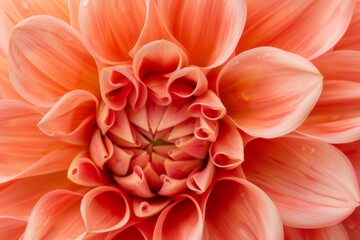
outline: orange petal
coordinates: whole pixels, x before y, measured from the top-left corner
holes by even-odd
[[[349,24],[355,5],[355,0],[319,0],[290,1],[280,0],[273,2],[262,0],[250,0],[248,3],[248,17],[246,23],[246,27],[236,50],[239,53],[247,49],[263,46],[271,46],[295,53],[309,59],[312,59],[321,55],[333,47],[345,32]]]
[[[77,30],[77,31],[81,33],[79,19],[79,11],[81,0],[68,0],[69,10],[71,26]]]
[[[224,1],[218,0],[209,0],[205,1],[199,0],[195,1],[189,0],[185,1],[181,0],[168,1],[164,0],[159,0],[159,9],[160,15],[167,29],[185,48],[189,53],[191,63],[198,66],[212,68],[222,64],[233,52],[240,37],[244,27],[246,15],[246,1],[240,0],[228,0]]]
[[[189,174],[191,172],[198,166],[202,163],[202,160],[198,159],[192,160],[186,160],[180,161],[182,160],[175,161],[168,159],[164,161],[164,166],[166,175],[173,178],[180,179],[187,177]]]
[[[329,227],[314,229],[299,229],[287,227],[284,228],[285,238],[285,239],[290,240],[298,240],[302,239],[311,240],[350,240],[350,239],[343,225],[341,223]]]
[[[169,141],[189,135],[193,134],[194,132],[195,125],[195,121],[194,119],[190,119],[186,121],[185,121],[174,126],[169,134],[168,139]]]
[[[338,148],[347,156],[351,163],[354,168],[358,181],[359,183],[360,181],[360,139],[359,141],[351,142],[352,143],[342,144],[336,145],[337,147]]]
[[[211,190],[204,197],[205,202],[203,208],[205,217],[204,235],[204,239],[256,239],[279,240],[283,239],[283,232],[281,220],[277,209],[267,195],[257,187],[244,179],[236,178],[224,178],[217,181]]]
[[[157,193],[159,195],[168,197],[172,197],[177,195],[185,191],[186,189],[186,178],[180,179],[172,178],[164,174],[160,176],[160,180],[162,181],[162,185],[160,189]]]
[[[27,222],[27,220],[21,218],[11,217],[0,217],[0,234],[3,239],[12,240],[18,240],[24,232]]]
[[[345,218],[350,215],[359,204],[359,188],[354,170],[349,161],[344,154],[332,145],[315,140],[299,136],[288,136],[270,140],[260,139],[255,139],[248,143],[245,149],[245,157],[246,161],[243,165],[243,169],[248,180],[254,183],[267,193],[274,202],[277,207],[285,225],[300,228],[317,228],[329,226],[338,223]]]
[[[97,166],[101,169],[103,169],[106,162],[108,160],[113,156],[114,150],[114,146],[112,142],[107,136],[108,135],[101,135],[100,131],[101,130],[97,129],[93,132],[92,137],[90,142],[89,151],[91,158]]]
[[[194,239],[201,239],[203,228],[203,218],[200,209],[199,205],[195,199],[188,195],[179,195],[174,203],[164,209],[161,213],[156,223],[154,231],[153,239],[164,240],[169,239],[173,240]]]
[[[14,26],[14,23],[9,17],[1,8],[1,5],[0,8],[0,49],[2,52],[2,54],[7,55],[8,53],[8,45],[11,32]]]
[[[44,133],[50,136],[70,143],[83,145],[87,145],[90,139],[92,131],[95,125],[95,121],[98,102],[95,96],[88,92],[83,90],[76,90],[67,93],[49,110],[37,125]]]
[[[200,171],[199,171],[202,167],[203,166],[199,166],[193,170],[193,171],[188,177],[186,183],[188,188],[193,191],[199,194],[201,194],[205,192],[211,184],[214,177],[215,171],[215,167],[212,161],[208,160],[205,167]]]
[[[19,93],[27,100],[42,107],[50,107],[65,93],[77,89],[84,89],[92,92],[95,96],[99,96],[99,88],[96,63],[84,45],[80,35],[72,28],[64,22],[56,18],[48,16],[35,16],[23,21],[16,26],[11,35],[9,46],[9,68],[10,80]]]
[[[82,0],[80,7],[79,18],[81,30],[87,42],[101,60],[105,62],[119,62],[129,60],[131,59],[128,53],[133,47],[135,45],[145,23],[146,11],[146,2],[143,0],[118,0],[110,1]]]
[[[170,198],[156,197],[158,198],[154,198],[146,200],[137,198],[133,198],[133,204],[134,214],[138,217],[144,218],[145,217],[149,217],[155,215],[160,212],[168,205],[169,205],[172,200]]]
[[[103,102],[101,102],[99,107],[97,111],[97,117],[96,115],[97,124],[103,136],[104,135],[105,135],[110,128],[114,125],[115,121],[115,112],[111,109]]]
[[[83,199],[81,203],[81,214],[82,216],[88,231],[96,233],[97,232],[106,232],[120,228],[125,225],[128,221],[130,217],[130,210],[128,201],[127,197],[123,192],[116,188],[108,186],[102,186],[93,189],[86,194]]]
[[[191,102],[185,101],[184,100],[182,101],[173,102],[171,105],[167,106],[157,127],[157,131],[159,131],[172,127],[176,126],[190,118],[189,113],[188,115],[187,110]]]
[[[197,139],[195,136],[185,136],[187,137],[182,137],[176,140],[175,145],[176,147],[190,155],[196,158],[203,159],[207,156],[209,147],[209,143],[210,142]]]
[[[102,69],[100,80],[100,86],[102,98],[109,107],[114,110],[122,110],[126,105],[128,101],[134,111],[137,111],[143,107],[146,101],[147,97],[147,91],[145,85],[140,81],[135,79],[134,75],[133,75],[131,66],[123,65],[124,66],[107,67]]]
[[[111,171],[117,175],[122,176],[126,175],[128,172],[130,164],[130,162],[132,159],[134,154],[131,150],[123,149],[115,145],[113,147],[113,154],[111,158],[106,162],[106,166],[111,169]]]
[[[360,208],[357,208],[353,213],[353,214],[343,221],[343,224],[351,240],[352,239],[360,239]]]
[[[304,58],[275,48],[267,47],[261,47],[244,52],[238,55],[229,62],[222,70],[217,80],[217,90],[228,114],[238,126],[243,131],[253,136],[268,138],[284,135],[296,129],[305,119],[315,104],[322,90],[322,77],[314,66]]]
[[[61,238],[66,239],[74,239],[80,236],[86,229],[84,224],[82,221],[80,211],[80,205],[82,197],[81,194],[65,190],[55,190],[48,193],[41,198],[32,210],[24,235],[24,240],[39,239],[57,239]]]
[[[134,226],[131,226],[123,230],[111,232],[109,234],[106,238],[106,240],[107,240],[126,239],[127,240],[147,240],[147,239],[144,235],[138,228]],[[113,233],[116,232],[116,234]]]
[[[218,135],[219,130],[219,126],[218,121],[212,121],[208,119],[201,117],[200,117],[196,119],[196,122],[194,132],[195,137],[201,140],[205,140],[213,142],[215,142],[216,139]]]
[[[220,121],[219,134],[215,142],[211,144],[209,152],[211,161],[213,162],[215,166],[229,170],[237,167],[243,162],[244,158],[244,147],[242,138],[238,130],[231,122],[227,121]]]
[[[226,113],[226,110],[223,104],[219,98],[213,91],[209,90],[208,90],[201,96],[196,98],[194,102],[189,106],[188,111],[191,116],[196,117],[202,117],[206,118],[210,120],[216,120],[220,119],[224,117]]]

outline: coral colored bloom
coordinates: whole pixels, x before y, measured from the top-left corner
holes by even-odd
[[[334,239],[358,239],[360,235],[359,193],[360,167],[360,87],[359,74],[360,54],[359,36],[360,3],[353,0],[170,0],[1,0],[0,8],[0,238],[29,240],[46,239],[137,239],[142,240],[259,239],[263,240]]]

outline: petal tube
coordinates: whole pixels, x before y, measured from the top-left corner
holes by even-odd
[[[79,34],[72,28],[64,22],[56,18],[43,15],[45,16],[35,16],[27,19],[18,24],[13,31],[10,37],[9,50],[9,71],[10,79],[16,90],[27,100],[37,105],[44,107],[51,107],[64,93],[77,89],[84,89],[89,91],[99,97],[99,88],[96,63],[85,46]]]
[[[188,111],[191,116],[196,117],[203,117],[209,120],[218,120],[224,117],[226,113],[226,110],[223,104],[219,98],[213,91],[209,90],[202,95],[196,98],[194,102],[189,106]]]
[[[257,239],[278,240],[283,239],[283,232],[281,220],[278,211],[268,196],[257,187],[244,179],[234,178],[224,178],[217,181],[210,191],[204,197],[205,202],[203,208],[204,216],[204,240],[213,239],[246,239],[253,240]]]
[[[205,140],[213,142],[215,141],[218,135],[219,130],[219,126],[218,121],[212,121],[205,118],[200,117],[196,119],[196,122],[194,132],[195,137],[201,140]]]
[[[217,81],[217,88],[220,98],[226,109],[228,114],[241,130],[248,134],[256,137],[271,138],[287,134],[297,128],[305,119],[315,104],[319,97],[322,89],[322,77],[316,67],[304,58],[282,50],[270,47],[260,47],[242,53],[233,58],[222,70],[219,75]]]
[[[135,45],[144,25],[146,16],[146,0],[107,0],[103,1],[91,0],[82,0],[80,5],[79,16],[80,28],[87,42],[101,60],[107,62],[120,62],[130,60],[129,52],[133,47]]]
[[[208,0],[204,1],[200,0],[188,0],[184,1],[180,0],[169,1],[163,0],[159,0],[158,3],[160,15],[166,28],[179,43],[182,44],[189,54],[191,63],[200,67],[206,67],[210,68],[215,67],[223,63],[233,52],[239,39],[244,27],[246,15],[246,1],[242,0],[228,0],[224,1],[218,0]]]
[[[287,136],[285,137],[268,140],[264,139],[257,139],[253,140],[246,145],[245,152],[245,161],[242,166],[247,179],[261,188],[274,202],[278,209],[282,219],[285,225],[298,228],[315,228],[326,227],[338,223],[350,215],[359,204],[359,188],[354,170],[350,162],[344,154],[332,145],[316,140],[310,139],[300,136]]]
[[[200,209],[199,205],[195,199],[188,195],[181,195],[177,197],[174,203],[165,208],[160,214],[155,227],[154,232],[153,239],[164,240],[169,239],[174,240],[191,239],[196,240],[200,240],[202,235],[203,222],[203,218]]]
[[[343,224],[340,223],[329,227],[320,228],[316,229],[299,229],[287,227],[284,228],[285,238],[287,240],[297,240],[301,239],[308,240],[340,240],[338,239],[345,240],[349,240],[354,238],[349,238],[349,236],[346,231],[346,230],[343,225]]]
[[[170,204],[172,200],[169,198],[158,197],[146,200],[137,198],[133,198],[133,204],[134,214],[138,217],[149,217],[155,215],[163,210],[166,206]]]
[[[44,195],[35,206],[30,215],[24,235],[24,240],[41,239],[57,239],[61,238],[66,239],[74,239],[80,236],[86,229],[81,217],[80,210],[81,195],[77,193],[65,190],[55,190]]]
[[[128,221],[130,217],[130,212],[129,205],[127,197],[123,192],[118,189],[114,187],[106,186],[100,186],[89,191],[84,197],[81,203],[81,214],[85,223],[86,227],[89,232],[106,232],[120,228],[125,225]]]
[[[195,168],[193,172],[189,175],[186,181],[186,184],[189,189],[199,194],[201,194],[205,192],[209,187],[212,182],[213,179],[215,174],[215,167],[212,161],[208,160],[205,167],[201,171],[201,166]]]
[[[356,0],[312,0],[294,1],[278,0],[274,1],[258,0],[250,0],[248,3],[248,17],[246,23],[246,27],[235,52],[239,53],[245,50],[261,46],[273,46],[302,56],[309,59],[312,59],[321,55],[333,47],[345,32],[349,24],[355,5]]]
[[[89,149],[89,151],[91,158],[94,162],[100,169],[104,169],[104,164],[113,156],[114,150],[114,146],[112,142],[107,136],[108,135],[101,135],[100,131],[101,130],[97,129],[93,132],[91,139]]]
[[[70,143],[82,145],[87,145],[90,139],[92,131],[95,125],[98,102],[96,97],[87,91],[81,90],[76,90],[67,93],[49,110],[37,125],[44,133],[50,136]]]
[[[11,217],[0,217],[0,234],[2,238],[9,240],[18,240],[24,232],[25,228],[26,228],[27,220],[21,218]]]

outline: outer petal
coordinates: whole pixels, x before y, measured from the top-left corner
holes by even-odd
[[[355,5],[355,0],[312,0],[294,1],[278,0],[274,1],[258,0],[248,0],[249,15],[246,27],[237,48],[238,53],[244,50],[260,46],[271,46],[295,53],[306,58],[312,59],[324,53],[333,47],[345,32],[349,24]]]
[[[27,222],[27,220],[19,218],[11,217],[0,217],[0,234],[3,239],[12,240],[18,240],[24,232]]]
[[[89,91],[98,96],[99,94],[99,86],[97,76],[97,67],[94,60],[84,45],[80,35],[68,25],[60,20],[49,16],[34,16],[18,24],[11,34],[9,46],[9,68],[10,80],[16,89],[26,100],[43,107],[50,107],[66,92],[76,89],[84,89]]]
[[[81,214],[87,228],[89,232],[106,232],[120,228],[125,225],[128,221],[130,216],[130,211],[127,196],[123,192],[116,188],[107,186],[101,186],[103,187],[98,187],[88,192],[84,197],[81,204]]]
[[[80,7],[79,17],[81,30],[87,42],[100,58],[104,61],[111,62],[119,62],[131,59],[128,53],[133,47],[137,41],[138,38],[145,23],[146,13],[146,4],[145,0],[107,0],[103,1],[91,0],[82,0]]]
[[[343,225],[344,225],[350,237],[350,239],[360,239],[360,208],[357,208],[353,213],[353,214],[343,221]]]
[[[118,239],[135,240],[147,240],[147,239],[144,235],[138,228],[134,226],[131,226],[123,230],[121,230],[117,232],[111,232],[107,237],[105,240],[114,240]],[[112,237],[109,237],[110,236]]]
[[[350,240],[350,239],[344,227],[341,223],[328,227],[316,229],[299,229],[287,227],[284,228],[285,235],[285,239],[288,240],[341,240]]]
[[[240,54],[231,60],[223,69],[219,75],[217,81],[217,90],[228,114],[241,130],[253,136],[267,138],[271,138],[287,134],[297,128],[305,119],[315,104],[322,90],[322,77],[314,66],[304,58],[275,48],[267,47],[263,47],[250,50]]]
[[[223,178],[215,183],[211,191],[208,192],[204,198],[205,202],[203,209],[205,217],[204,235],[204,239],[246,239],[253,240],[258,239],[275,240],[279,240],[283,239],[282,225],[279,214],[276,208],[268,196],[257,187],[249,182],[245,180],[237,178]]]
[[[60,238],[67,239],[73,239],[81,235],[86,229],[80,215],[80,208],[81,196],[80,194],[64,190],[56,190],[43,196],[35,206],[30,216],[24,235],[24,240],[41,239],[56,239]]]
[[[245,164],[243,164],[243,169],[248,180],[256,184],[268,194],[278,208],[283,221],[285,225],[300,228],[317,228],[329,226],[339,222],[351,214],[359,204],[359,189],[354,170],[346,156],[337,149],[329,144],[314,140],[298,136],[289,136],[270,140],[260,139],[255,139],[248,143],[245,149]]]
[[[159,9],[160,15],[168,31],[183,45],[190,55],[190,62],[196,66],[212,68],[221,64],[232,54],[235,48],[244,27],[246,15],[246,1],[242,0],[228,0],[224,1],[218,0],[209,0],[205,1],[199,0],[194,1],[190,0],[185,1],[179,0],[169,1],[163,0],[159,0]]]
[[[7,57],[4,53],[0,51],[0,99],[14,99],[22,101],[24,101],[24,100],[14,88],[10,82],[8,68]],[[7,38],[6,43],[7,44],[8,43],[8,39]],[[1,11],[0,14],[1,16]]]
[[[163,210],[160,215],[155,226],[153,239],[164,240],[166,239],[177,240],[187,239],[200,240],[202,235],[203,222],[203,218],[201,213],[200,208],[196,200],[188,195],[181,195],[177,197],[175,202]]]

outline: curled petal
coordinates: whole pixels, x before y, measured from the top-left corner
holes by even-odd
[[[57,239],[61,238],[66,239],[74,239],[80,236],[86,229],[81,218],[80,209],[81,195],[77,193],[65,190],[55,190],[44,195],[35,206],[29,218],[27,226],[24,235],[24,240],[41,239]]]
[[[95,124],[96,113],[98,102],[95,96],[88,92],[83,90],[76,90],[65,94],[45,115],[37,125],[44,133],[52,137],[74,144],[86,145],[90,139],[92,130]]]
[[[202,236],[203,226],[203,219],[199,205],[195,199],[188,195],[181,195],[176,198],[176,202],[172,204],[164,209],[161,213],[156,223],[154,231],[153,239],[165,240],[167,239],[176,240],[189,239],[200,240]]]
[[[115,121],[115,115],[114,111],[107,106],[104,102],[101,102],[99,107],[97,111],[97,117],[96,115],[97,124],[103,136],[104,135],[105,135],[110,128],[114,125]]]
[[[268,140],[262,139],[256,139],[248,143],[245,150],[245,157],[246,161],[243,165],[243,169],[248,180],[254,183],[267,193],[274,202],[277,207],[285,225],[300,228],[317,228],[329,226],[339,222],[351,214],[359,204],[359,188],[354,170],[350,162],[343,153],[333,146],[329,144],[315,140],[299,136],[289,136],[280,138]]]
[[[308,239],[311,240],[336,240],[340,239],[345,240],[350,240],[349,236],[347,233],[345,228],[344,228],[343,224],[340,223],[329,227],[320,228],[316,229],[299,229],[287,227],[284,227],[285,239],[290,240]]]
[[[64,94],[72,90],[79,89],[87,90],[99,97],[99,88],[96,63],[83,43],[80,35],[73,29],[65,23],[58,19],[45,15],[43,16],[35,16],[25,20],[18,24],[13,31],[10,38],[9,49],[9,71],[10,79],[16,90],[27,100],[39,106],[46,107],[50,107]]]
[[[146,200],[137,198],[133,198],[133,206],[134,212],[137,217],[142,217],[140,218],[149,217],[155,215],[163,210],[166,206],[170,204],[172,200],[168,198],[159,197]]]
[[[89,152],[80,152],[73,160],[68,169],[68,179],[77,184],[84,186],[97,186],[102,185],[106,182],[106,178],[102,171],[97,167],[91,159],[89,154],[87,153]]]
[[[185,67],[172,75],[167,82],[166,90],[174,99],[179,98],[188,98],[192,96],[199,96],[206,92],[208,86],[208,82],[206,77],[204,73],[197,67]]]
[[[244,147],[242,138],[237,128],[229,121],[220,121],[219,134],[215,142],[211,144],[209,152],[211,161],[213,162],[215,166],[222,168],[228,169],[232,169],[238,167],[244,160]]]
[[[355,5],[355,0],[315,0],[293,1],[280,0],[273,2],[262,0],[248,0],[249,15],[246,22],[246,27],[236,50],[239,53],[247,49],[263,46],[273,46],[302,56],[306,58],[311,59],[321,55],[333,47],[345,32],[349,24]]]
[[[82,0],[79,11],[79,20],[81,30],[87,42],[97,55],[102,61],[112,63],[125,61],[131,59],[128,53],[136,43],[145,22],[146,12],[146,3],[144,0],[126,1],[120,0],[108,1],[86,0]]]
[[[188,111],[191,116],[196,117],[202,117],[206,118],[210,120],[216,120],[220,119],[224,117],[226,113],[226,110],[223,104],[220,99],[213,91],[209,90],[206,93],[199,97],[189,106]]]
[[[188,188],[193,191],[199,194],[201,194],[205,192],[211,184],[214,177],[215,171],[215,167],[212,161],[208,160],[204,169],[200,170],[202,166],[199,166],[193,170],[193,171],[188,177],[186,183]]]
[[[219,75],[217,81],[217,90],[228,114],[241,130],[253,136],[267,138],[271,138],[287,134],[297,128],[305,119],[315,104],[319,97],[322,89],[322,77],[317,69],[310,62],[303,58],[294,54],[283,51],[279,49],[268,47],[261,47],[244,52],[238,55],[229,62],[223,69]]]
[[[187,136],[188,137],[183,137],[176,140],[175,145],[178,148],[189,154],[194,157],[201,159],[204,159],[208,153],[209,143],[208,141],[204,141],[200,140],[195,137]]]
[[[110,159],[113,155],[114,151],[114,147],[111,141],[106,135],[102,136],[99,129],[96,129],[93,133],[91,139],[89,149],[89,151],[91,158],[97,166],[101,169],[105,168],[104,167],[105,162]]]
[[[87,230],[94,233],[101,232],[106,232],[117,229],[122,227],[129,221],[130,215],[130,210],[128,201],[127,197],[123,192],[118,189],[114,187],[106,186],[102,186],[93,189],[87,193],[84,197],[81,203],[81,214],[86,226]]]
[[[111,169],[111,171],[117,175],[122,176],[126,175],[129,169],[131,159],[133,158],[134,154],[134,153],[129,150],[125,149],[123,149],[115,145],[113,147],[113,154],[111,158],[106,162],[106,166]]]
[[[283,232],[281,220],[278,211],[268,196],[259,188],[244,179],[227,177],[218,180],[210,191],[205,195],[203,207],[204,217],[204,239],[259,239],[278,240],[283,239]]]
[[[161,175],[160,178],[161,182],[162,180],[162,185],[160,189],[157,193],[159,195],[169,197],[175,196],[185,191],[186,189],[186,178],[182,179],[179,179],[171,178],[166,175]]]
[[[134,75],[133,75],[131,66],[123,65],[112,67],[107,67],[102,69],[100,80],[100,86],[102,98],[108,107],[114,110],[121,110],[125,107],[128,101],[134,111],[137,111],[144,106],[147,98],[147,93],[145,85],[140,81],[135,79]]]
[[[144,198],[151,198],[155,196],[155,194],[151,191],[143,170],[139,166],[135,166],[132,173],[130,175],[122,177],[116,176],[114,176],[114,179],[120,187],[124,189],[134,195]]]
[[[0,217],[0,233],[2,238],[10,240],[18,240],[24,232],[25,228],[26,228],[27,220],[21,218],[11,217]]]
[[[240,0],[228,0],[224,1],[218,0],[209,0],[205,1],[199,0],[194,1],[190,0],[185,1],[179,0],[171,1],[159,0],[159,13],[167,29],[185,48],[189,53],[191,63],[198,66],[212,68],[222,64],[233,52],[240,37],[244,27],[246,16],[246,1]]]
[[[219,130],[219,126],[218,121],[212,121],[205,118],[200,117],[196,119],[196,122],[194,132],[195,137],[201,140],[205,140],[213,142],[215,141],[218,135]]]
[[[202,160],[198,159],[194,160],[186,160],[180,161],[182,160],[175,161],[168,159],[164,161],[164,165],[165,171],[167,176],[178,179],[181,179],[188,176],[189,173],[191,172],[198,166],[202,163]]]

